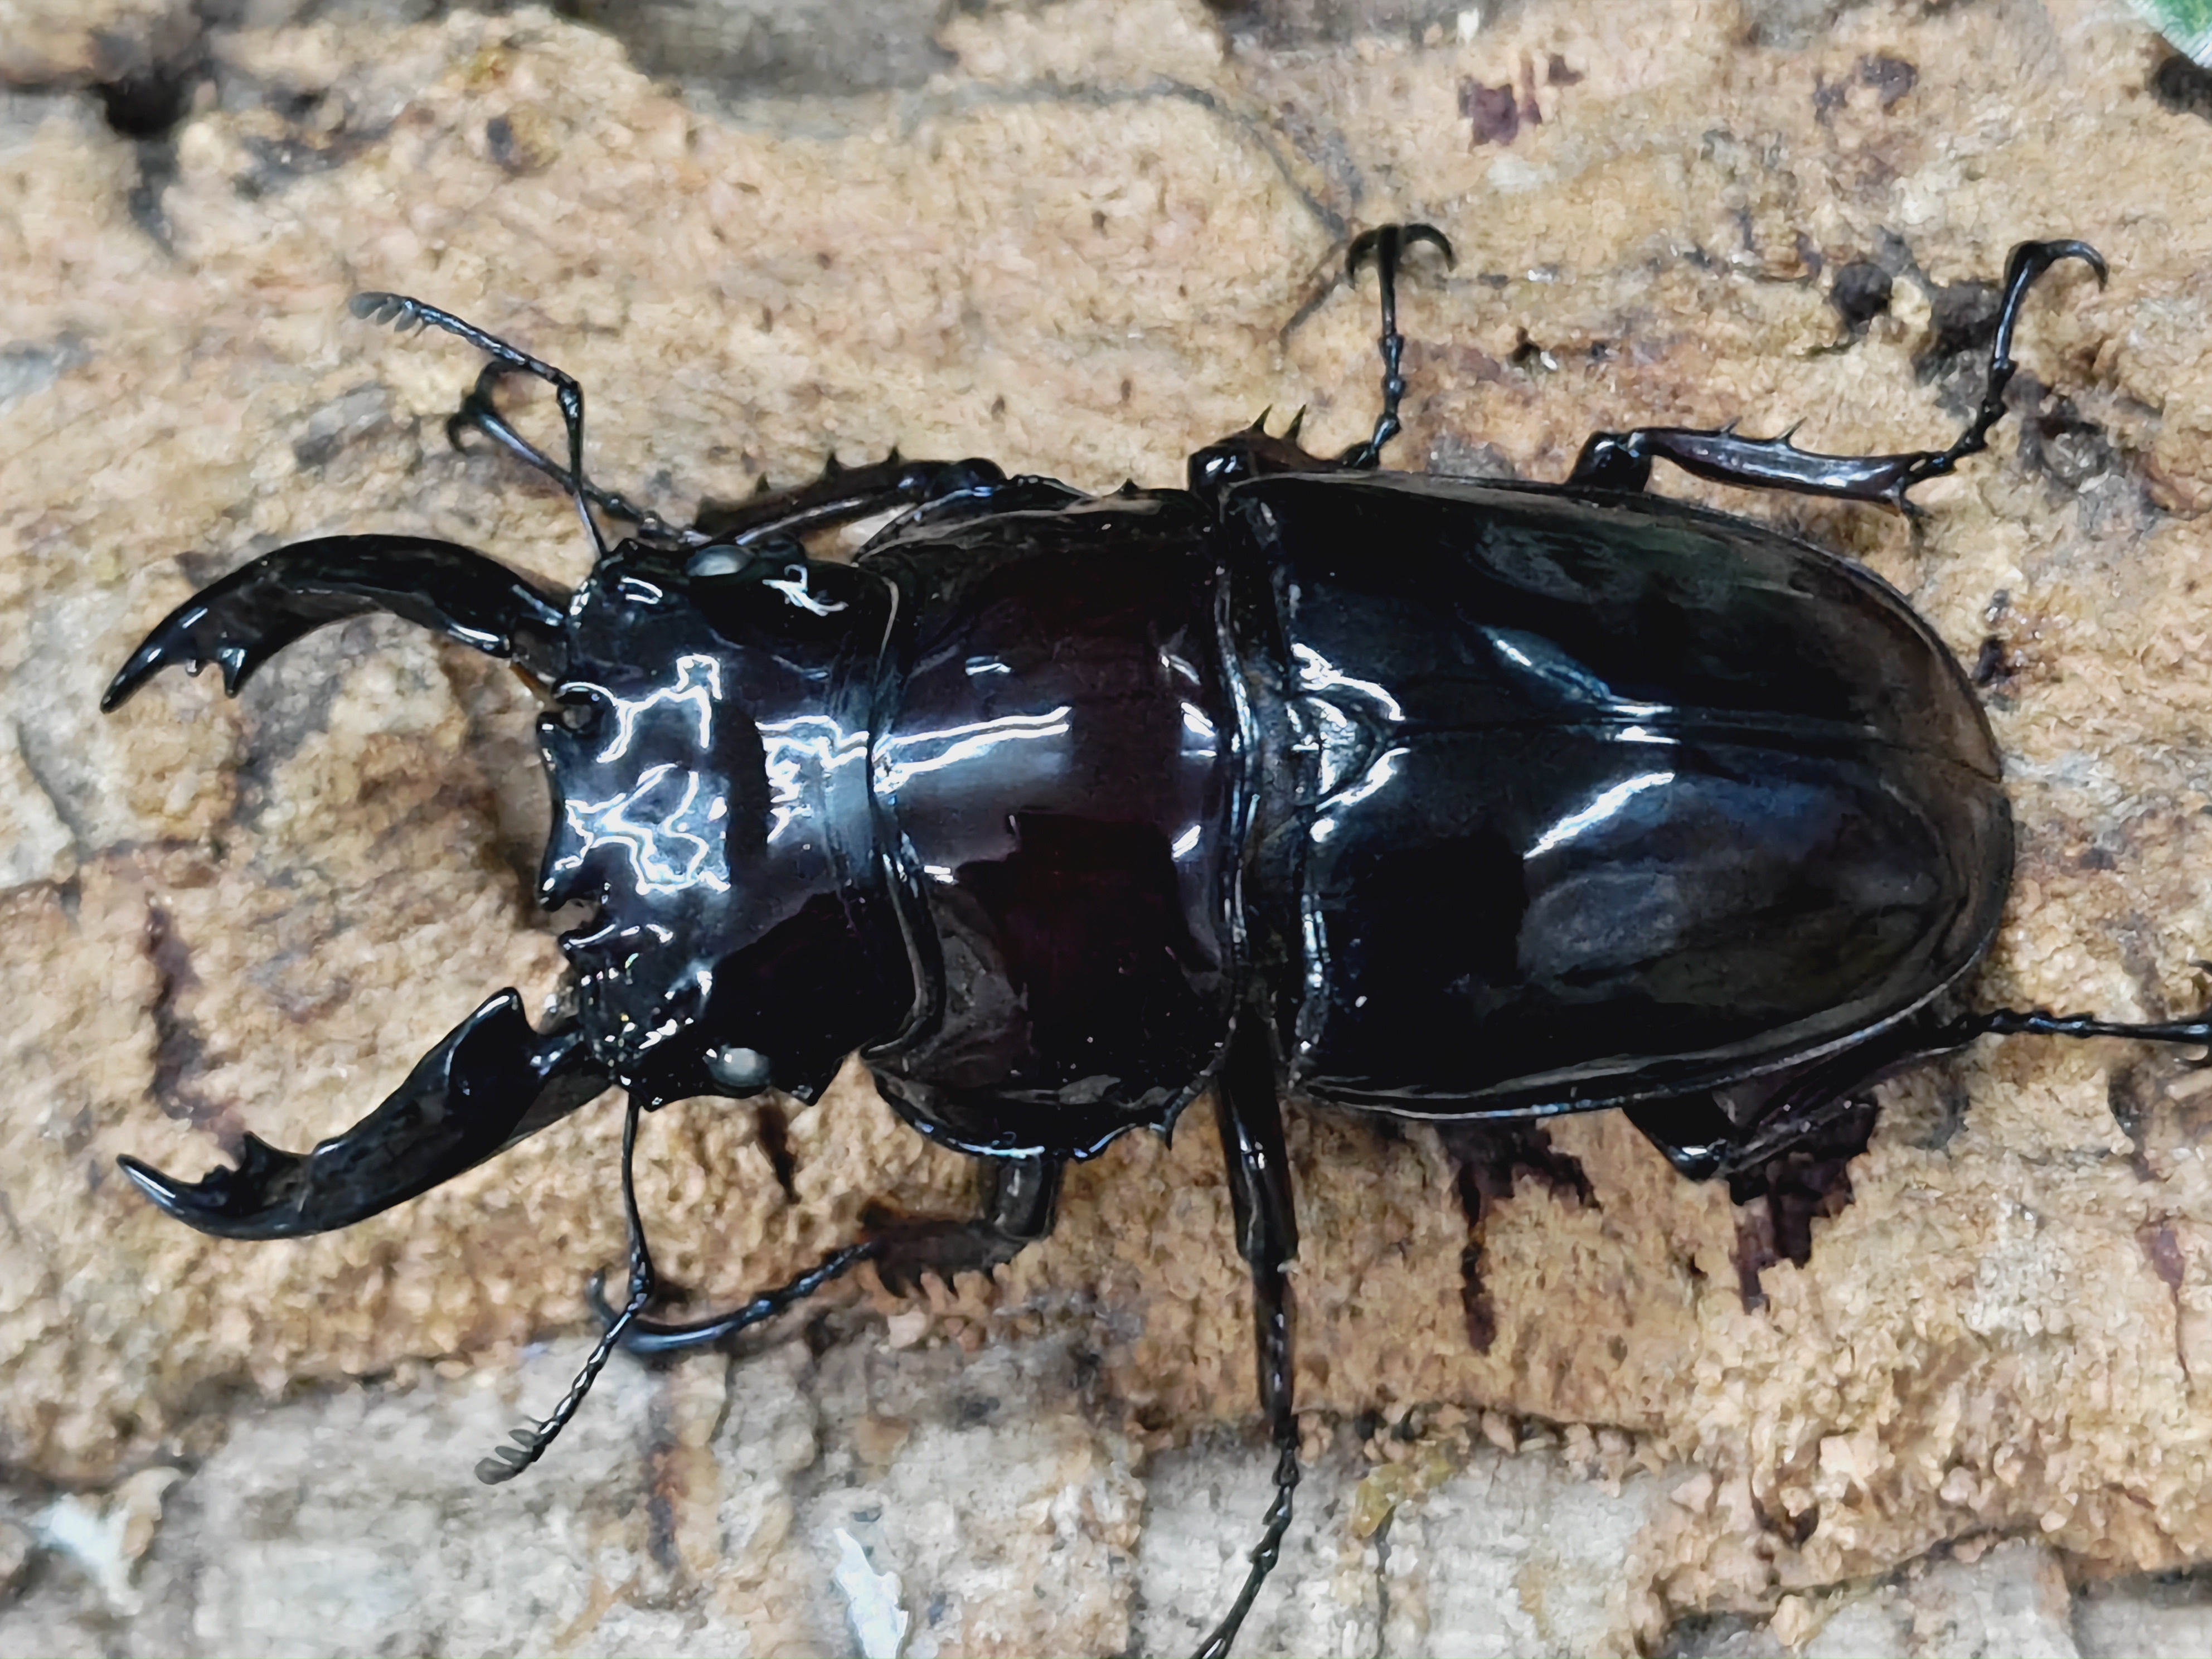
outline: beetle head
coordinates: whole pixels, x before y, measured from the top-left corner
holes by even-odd
[[[568,667],[539,726],[555,807],[539,893],[548,908],[579,901],[597,908],[594,922],[563,936],[583,1025],[599,1064],[652,1104],[693,1094],[746,1095],[772,1085],[811,1099],[854,1047],[896,1024],[912,995],[895,921],[881,899],[866,777],[869,706],[891,603],[883,581],[849,567],[810,562],[793,543],[669,552],[626,543],[599,563],[570,605]]]

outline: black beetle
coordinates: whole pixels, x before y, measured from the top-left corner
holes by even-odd
[[[673,526],[584,474],[582,389],[563,373],[416,300],[364,295],[357,315],[448,329],[491,358],[448,430],[483,434],[572,492],[599,558],[574,593],[555,592],[467,548],[408,536],[339,536],[281,547],[204,590],[155,627],[106,692],[111,710],[166,665],[217,663],[232,693],[276,650],[320,624],[381,608],[518,665],[550,700],[539,724],[555,805],[540,900],[596,906],[594,924],[567,934],[574,1011],[540,1034],[507,989],[463,1021],[364,1121],[302,1157],[245,1136],[238,1163],[190,1184],[124,1159],[155,1203],[206,1233],[267,1239],[345,1226],[453,1176],[617,1085],[628,1091],[623,1171],[631,1249],[629,1293],[566,1398],[477,1473],[505,1480],[543,1454],[616,1346],[657,1352],[722,1340],[866,1260],[893,1281],[999,1264],[1050,1228],[1061,1169],[1213,1089],[1257,1320],[1259,1391],[1277,1450],[1276,1495],[1239,1596],[1200,1652],[1225,1654],[1288,1527],[1298,1473],[1286,1267],[1297,1248],[1279,1097],[1452,1124],[1620,1106],[1686,1176],[1743,1177],[1866,1113],[1869,1084],[1907,1062],[2009,1032],[2212,1042],[2212,1018],[2145,1024],[1960,1007],[1957,996],[1994,937],[2012,872],[2011,823],[1991,733],[1960,666],[1900,595],[1859,567],[1747,521],[1644,495],[1655,458],[1717,481],[1887,504],[1980,449],[2002,414],[2014,322],[2032,283],[2057,261],[2104,262],[2079,241],[2025,242],[2010,255],[1981,407],[1949,449],[1853,459],[1720,431],[1664,428],[1592,436],[1565,484],[1474,482],[1378,471],[1405,388],[1394,288],[1401,255],[1443,234],[1417,224],[1362,235],[1347,263],[1379,268],[1384,406],[1369,440],[1328,460],[1257,424],[1191,457],[1186,488],[1094,495],[988,463],[887,460]],[[629,1167],[641,1111],[690,1095],[817,1094],[856,1049],[907,1122],[990,1164],[985,1212],[974,1218],[884,1218],[799,1279],[722,1316],[681,1325],[645,1319],[656,1290]],[[495,405],[497,382],[520,371],[558,388],[567,462],[531,447]],[[802,534],[896,511],[849,564],[809,559]],[[610,550],[596,514],[635,526]]]

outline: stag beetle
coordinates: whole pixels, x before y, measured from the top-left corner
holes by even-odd
[[[344,1226],[422,1193],[620,1085],[629,1283],[567,1397],[477,1471],[505,1480],[543,1455],[616,1346],[660,1353],[728,1338],[866,1261],[895,1282],[1000,1264],[1051,1228],[1062,1167],[1212,1092],[1256,1316],[1259,1394],[1277,1453],[1274,1497],[1238,1596],[1200,1652],[1224,1655],[1279,1552],[1299,1476],[1286,1267],[1297,1248],[1279,1099],[1452,1125],[1619,1107],[1686,1176],[1743,1176],[1857,1113],[1874,1079],[1986,1036],[2024,1032],[2206,1044],[2212,1018],[2141,1024],[1965,1006],[1962,994],[1996,930],[2012,872],[2012,828],[1992,734],[1960,665],[1901,596],[1862,568],[1762,526],[1644,494],[1656,459],[1713,480],[1887,505],[1980,450],[2003,413],[2015,321],[2033,282],[2060,260],[2105,263],[2081,241],[2024,242],[2010,254],[1980,408],[1948,449],[1846,458],[1720,429],[1653,428],[1593,435],[1563,484],[1479,481],[1382,471],[1406,387],[1395,291],[1401,257],[1444,235],[1413,224],[1359,236],[1346,264],[1379,275],[1382,410],[1368,439],[1331,459],[1257,423],[1191,456],[1185,486],[1096,495],[987,462],[888,459],[674,526],[586,475],[583,390],[569,375],[445,312],[397,295],[361,295],[357,316],[453,332],[489,359],[448,431],[488,438],[570,492],[598,557],[574,593],[559,592],[469,548],[405,535],[337,536],[283,546],[203,590],[157,625],[106,690],[111,710],[167,665],[217,664],[232,694],[277,649],[324,623],[382,609],[517,665],[548,700],[538,725],[555,809],[538,898],[594,907],[594,921],[565,935],[573,1009],[539,1032],[509,988],[469,1015],[361,1124],[301,1156],[245,1135],[237,1163],[187,1183],[126,1158],[122,1167],[167,1213],[217,1237],[281,1238]],[[664,1323],[630,1173],[641,1112],[686,1096],[817,1095],[856,1050],[894,1109],[925,1136],[988,1162],[980,1216],[880,1220],[796,1280],[715,1318]],[[514,373],[551,383],[564,416],[565,463],[525,440],[493,395]],[[808,557],[805,534],[896,512],[849,563]]]

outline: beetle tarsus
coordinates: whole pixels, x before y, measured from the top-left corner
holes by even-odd
[[[641,1109],[640,1097],[633,1092],[628,1101],[623,1141],[621,1176],[629,1248],[629,1291],[623,1309],[609,1324],[554,1411],[532,1426],[513,1431],[510,1444],[501,1444],[476,1465],[474,1472],[480,1483],[495,1486],[514,1479],[541,1458],[575,1413],[611,1356],[654,1294],[656,1279],[635,1195],[634,1155]]]
[[[604,558],[608,550],[604,534],[592,512],[582,458],[585,410],[584,388],[573,376],[446,311],[410,296],[370,290],[356,295],[349,306],[354,316],[363,320],[397,326],[434,327],[450,332],[514,371],[529,374],[555,386],[570,452],[567,475],[574,504],[597,555]]]
[[[1407,386],[1401,373],[1405,341],[1396,324],[1395,290],[1399,262],[1407,249],[1424,242],[1438,249],[1449,267],[1456,262],[1451,243],[1440,230],[1425,223],[1388,224],[1361,234],[1352,242],[1346,256],[1346,276],[1353,278],[1371,258],[1378,271],[1382,325],[1378,347],[1383,363],[1382,389],[1383,408],[1369,438],[1339,458],[1344,465],[1369,470],[1378,466],[1383,447],[1401,430],[1400,405]],[[1295,429],[1285,436],[1295,439]]]
[[[1962,1017],[1944,1030],[1945,1047],[1960,1047],[1983,1036],[2038,1035],[2075,1039],[2114,1038],[2204,1048],[2208,1053],[2185,1062],[2194,1069],[2212,1066],[2212,1008],[2207,1008],[2185,1019],[2158,1022],[2117,1022],[2090,1015],[2058,1015],[2045,1010],[1996,1010]]]
[[[2088,264],[2101,289],[2108,280],[2108,267],[2100,253],[2092,246],[2075,239],[2052,241],[2028,241],[2017,245],[2008,256],[2001,305],[1992,342],[1985,392],[1972,424],[1947,450],[1923,457],[1895,489],[1895,505],[1904,506],[1905,492],[1921,482],[1951,472],[1959,459],[1985,450],[1987,435],[2005,414],[2004,393],[2017,368],[2011,355],[2012,339],[2019,314],[2033,284],[2052,266],[2069,258]]]
[[[1972,422],[1948,449],[1862,457],[1831,455],[1799,448],[1790,441],[1796,426],[1778,437],[1752,440],[1736,434],[1734,421],[1718,429],[1658,428],[1595,433],[1587,440],[1567,482],[1570,487],[1638,492],[1647,488],[1654,459],[1663,459],[1695,476],[1737,487],[1782,489],[1875,503],[1907,514],[1916,511],[1906,493],[1921,483],[1954,471],[1959,460],[1987,449],[1987,435],[2004,416],[2004,393],[2017,368],[2010,352],[2017,319],[2031,289],[2042,274],[2064,259],[2079,259],[2090,266],[2101,286],[2108,276],[2105,261],[2089,244],[2070,240],[2021,242],[2009,255],[1990,352],[1987,387]]]

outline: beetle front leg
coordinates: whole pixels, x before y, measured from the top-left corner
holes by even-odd
[[[611,1079],[592,1062],[581,1031],[572,1023],[541,1035],[530,1027],[517,993],[510,988],[487,1001],[420,1060],[399,1089],[354,1127],[303,1154],[283,1152],[247,1133],[236,1167],[222,1167],[188,1184],[126,1156],[118,1162],[146,1195],[167,1214],[212,1237],[256,1240],[301,1237],[347,1226],[431,1189],[576,1109],[606,1089]]]
[[[1196,1659],[1225,1659],[1261,1588],[1274,1566],[1292,1517],[1295,1490],[1300,1479],[1297,1428],[1294,1408],[1292,1307],[1286,1268],[1297,1252],[1297,1225],[1270,1042],[1262,1023],[1250,1012],[1239,1022],[1216,1092],[1217,1115],[1227,1163],[1237,1245],[1251,1272],[1255,1327],[1258,1393],[1276,1450],[1275,1490],[1259,1544],[1249,1553],[1246,1579],[1233,1606],[1197,1651]]]
[[[1862,457],[1821,454],[1796,447],[1788,433],[1772,439],[1747,439],[1732,429],[1656,428],[1593,434],[1584,444],[1567,483],[1571,486],[1638,493],[1647,488],[1654,459],[1662,459],[1698,477],[1747,488],[1782,489],[1876,503],[1906,511],[1906,492],[1926,480],[1951,473],[1960,459],[1986,449],[1988,434],[2005,413],[2003,394],[2017,368],[2010,352],[2016,319],[2032,286],[2052,265],[2071,258],[2089,264],[2102,286],[2108,271],[2095,249],[2077,240],[2024,242],[2014,248],[2008,260],[1984,398],[1968,428],[1948,449]]]
[[[741,546],[775,537],[804,535],[898,510],[972,498],[992,499],[1010,483],[995,463],[975,457],[956,461],[908,460],[894,451],[884,462],[844,468],[832,455],[814,481],[783,490],[770,490],[764,477],[756,495],[741,503],[703,503],[695,533],[718,544]],[[1079,493],[1057,486],[1065,499],[1082,499]],[[1034,481],[1014,480],[1017,486]]]
[[[927,1273],[949,1281],[957,1272],[988,1272],[1051,1231],[1062,1171],[1059,1159],[1042,1157],[993,1161],[988,1167],[988,1186],[981,1214],[970,1218],[894,1216],[876,1209],[863,1214],[863,1239],[835,1251],[794,1279],[720,1316],[680,1324],[634,1319],[621,1338],[621,1346],[635,1353],[664,1354],[715,1343],[780,1315],[864,1262],[873,1261],[884,1283],[895,1289],[911,1285]],[[588,1292],[602,1321],[611,1328],[620,1315],[605,1303],[600,1283],[595,1279]]]
[[[499,1445],[475,1467],[476,1477],[485,1485],[497,1485],[513,1480],[539,1460],[573,1418],[614,1351],[656,1292],[657,1277],[646,1237],[635,1183],[635,1154],[641,1110],[641,1097],[631,1091],[628,1099],[621,1151],[621,1181],[629,1254],[628,1296],[623,1309],[613,1316],[560,1401],[550,1414],[512,1432],[508,1442]]]

